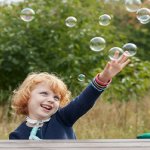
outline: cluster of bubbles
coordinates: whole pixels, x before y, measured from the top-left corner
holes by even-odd
[[[111,60],[118,60],[122,55],[123,54],[129,57],[131,57],[135,55],[137,51],[137,46],[133,43],[128,43],[124,44],[122,48],[118,47],[112,47],[108,52],[108,56],[110,59]],[[101,37],[96,37],[92,39],[91,39],[90,43],[92,44],[90,46],[91,50],[92,50],[96,52],[101,51],[105,48],[105,43],[106,43],[104,39]],[[85,81],[85,76],[84,74],[80,74],[78,77],[78,81],[82,82]]]
[[[90,47],[92,51],[98,52],[103,50],[106,46],[106,42],[104,38],[100,37],[95,37],[91,39],[90,42]],[[99,19],[99,25],[106,26],[110,24],[111,18],[108,14],[104,14],[100,16]],[[70,16],[68,17],[67,17],[65,21],[65,25],[70,28],[71,28],[75,27],[77,23],[77,19],[75,17],[71,16]],[[85,76],[84,74],[79,74],[78,77],[78,81],[83,82],[84,82],[86,77]]]
[[[118,47],[114,47],[110,49],[108,53],[110,54],[108,55],[111,60],[117,60],[118,59],[122,56],[123,52],[126,56],[131,57],[135,55],[137,51],[137,46],[135,44],[131,43],[128,43],[124,44],[122,48]]]
[[[140,23],[145,24],[149,23],[150,21],[150,9],[143,7],[145,8],[141,8],[142,3],[141,0],[125,0],[125,6],[127,11],[130,12],[136,12],[136,16]],[[131,43],[125,43],[122,48],[118,47],[112,47],[108,52],[108,56],[111,60],[115,60],[120,58],[125,51],[129,51],[126,53],[125,54],[130,57],[131,57],[135,55],[137,51],[137,47],[135,44]],[[105,49],[106,45],[106,42],[104,38],[102,37],[95,37],[90,40],[90,49],[95,52],[99,52]],[[21,11],[21,15],[20,16],[23,21],[28,22],[32,21],[34,19],[35,15],[35,13],[33,9],[29,8],[25,8]],[[99,16],[99,25],[104,26],[108,26],[111,22],[111,16],[107,14],[104,14]],[[70,16],[65,19],[65,25],[70,28],[71,28],[75,27],[77,23],[77,19],[73,16]],[[78,81],[82,82],[85,80],[85,76],[84,74],[80,74],[79,76],[78,74]],[[66,0],[62,0],[66,3],[68,1]],[[118,0],[113,0],[116,1],[120,1]],[[109,0],[106,1],[109,2]]]
[[[102,14],[104,15],[99,16],[99,25],[104,26],[106,26],[110,24],[111,20],[111,19],[110,15],[106,14]],[[71,28],[76,26],[77,22],[77,20],[74,16],[70,16],[66,18],[65,22],[66,26]]]
[[[125,0],[125,2],[126,10],[130,12],[136,12],[137,18],[140,22],[140,23],[145,24],[149,23],[150,21],[150,9],[146,8],[141,8],[142,3],[141,0]],[[34,19],[35,13],[33,9],[29,8],[25,8],[21,11],[21,15],[20,16],[23,21],[28,22],[32,21]],[[106,26],[110,24],[111,20],[111,16],[107,14],[102,14],[104,15],[99,16],[99,25],[104,26]],[[74,16],[70,16],[66,18],[65,22],[66,26],[71,28],[75,26],[76,26],[77,22],[77,20]]]
[[[130,12],[136,12],[136,16],[140,23],[142,24],[146,24],[150,22],[150,9],[146,8],[145,7],[141,8],[142,4],[141,0],[125,0],[125,2],[126,10]]]
[[[122,48],[118,47],[114,47],[109,50],[108,55],[111,60],[117,59],[126,51],[127,51],[129,52],[125,54],[130,57],[131,57],[135,55],[137,51],[137,46],[135,44],[131,43],[126,43]],[[90,49],[93,51],[98,52],[104,50],[104,49],[106,46],[106,42],[104,38],[100,37],[95,37],[91,39],[90,42]],[[116,51],[118,54],[116,59],[115,53],[116,55]]]
[[[136,54],[137,50],[137,46],[135,44],[131,43],[126,43],[122,48],[116,47],[111,48],[109,51],[109,58],[111,59],[112,57],[112,60],[116,50],[117,51],[119,52],[119,55],[121,55],[124,53],[122,52],[128,51],[128,56],[134,56]],[[100,37],[95,37],[91,39],[90,42],[90,49],[93,51],[98,52],[104,50],[104,49],[106,46],[106,42],[104,38]]]

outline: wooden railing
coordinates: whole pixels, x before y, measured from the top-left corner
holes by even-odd
[[[43,140],[39,141],[23,140],[1,140],[0,143],[0,150],[150,150],[150,140],[148,139],[110,139],[106,139],[104,140]]]

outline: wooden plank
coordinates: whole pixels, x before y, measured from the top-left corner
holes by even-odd
[[[107,150],[150,150],[150,140],[148,139],[143,140],[139,139],[109,139],[105,140],[43,140],[39,141],[23,140],[1,140],[0,143],[0,150],[59,150],[57,149],[66,150]]]
[[[149,150],[149,148],[104,148],[98,147],[100,148],[61,148],[61,150]],[[15,147],[17,148],[12,148],[12,150],[55,150],[60,150],[60,148],[32,148],[34,147],[30,148],[19,148]],[[5,149],[0,149],[3,150],[11,150],[10,148],[3,148]]]

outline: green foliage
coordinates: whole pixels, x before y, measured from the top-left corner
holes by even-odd
[[[113,83],[110,86],[107,93],[106,94],[107,100],[111,101],[116,99],[122,101],[135,100],[139,100],[147,94],[150,89],[150,68],[150,64],[148,61],[144,61],[144,62],[139,59],[135,57],[135,58],[132,59],[132,61],[126,69],[126,70],[122,72],[118,75],[117,79],[114,79]]]
[[[149,68],[150,64],[148,56],[150,47],[148,43],[149,37],[149,27],[148,25],[137,27],[137,22],[130,24],[130,20],[133,20],[133,17],[128,15],[128,13],[124,11],[122,3],[119,3],[115,5],[104,5],[103,1],[83,0],[75,1],[69,0],[65,3],[59,0],[31,0],[16,5],[6,6],[1,6],[0,13],[0,59],[0,87],[1,91],[7,91],[10,86],[13,90],[21,81],[23,81],[27,74],[32,71],[45,71],[59,74],[67,84],[69,88],[73,93],[73,95],[80,92],[82,87],[87,84],[79,83],[77,80],[78,75],[82,73],[86,75],[86,81],[89,82],[97,72],[103,68],[108,58],[108,50],[112,47],[116,46],[121,47],[127,42],[132,42],[138,45],[139,49],[138,55],[138,63],[134,59],[132,63],[133,67],[129,67],[115,79],[114,79],[110,89],[112,88],[113,93],[108,91],[109,97],[114,97],[115,94],[118,99],[128,96],[127,100],[133,95],[142,95],[149,87],[148,80],[150,72]],[[89,47],[89,40],[96,36],[100,36],[105,38],[107,43],[105,50],[97,53],[92,52]],[[23,22],[20,18],[20,12],[24,7],[29,7],[36,11],[35,19],[29,23]],[[112,23],[106,27],[100,26],[98,23],[98,17],[104,13],[109,13],[112,17]],[[73,16],[77,18],[78,22],[74,28],[69,28],[65,26],[65,19],[69,16]],[[132,93],[128,90],[135,84],[137,84],[134,88]],[[142,88],[138,90],[138,85],[142,86]]]

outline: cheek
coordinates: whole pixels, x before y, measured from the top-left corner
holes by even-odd
[[[28,104],[28,111],[31,112],[32,110],[32,104],[31,100]]]
[[[55,106],[58,108],[60,107],[60,102],[57,102]]]
[[[41,104],[33,100],[31,100],[30,102],[29,100],[28,107],[29,112],[36,112],[38,109],[40,105]]]

